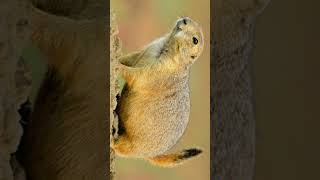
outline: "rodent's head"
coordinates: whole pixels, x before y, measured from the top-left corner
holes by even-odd
[[[199,57],[203,50],[204,44],[204,39],[202,29],[199,24],[194,21],[190,18],[189,17],[185,17],[177,20],[175,26],[172,31],[171,35],[175,40],[177,43],[176,49],[178,50],[180,55],[182,56],[184,61],[188,64],[192,64]]]

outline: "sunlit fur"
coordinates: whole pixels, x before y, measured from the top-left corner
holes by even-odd
[[[170,33],[152,42],[141,50],[125,56],[120,59],[122,74],[126,82],[125,86],[120,99],[118,110],[120,121],[124,128],[124,132],[112,145],[118,155],[128,157],[144,158],[152,160],[153,164],[157,164],[163,166],[172,166],[181,162],[181,159],[188,159],[188,157],[181,156],[181,152],[174,154],[162,155],[174,146],[183,134],[189,121],[190,104],[189,93],[189,71],[190,67],[200,55],[203,49],[203,35],[200,26],[188,17],[178,19]],[[199,40],[197,44],[193,44],[193,36]]]

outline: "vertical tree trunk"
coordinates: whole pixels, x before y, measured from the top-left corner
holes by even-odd
[[[11,155],[16,151],[22,133],[22,129],[19,122],[20,118],[18,111],[21,104],[26,101],[31,89],[31,80],[29,76],[27,68],[24,63],[22,58],[20,58],[21,52],[25,42],[29,38],[28,23],[26,17],[26,4],[18,0],[3,0],[0,4],[0,180],[11,180],[24,178],[23,170],[21,170],[20,166]]]
[[[117,105],[117,100],[116,98],[120,91],[119,87],[116,80],[117,76],[117,67],[118,63],[117,59],[118,59],[121,53],[121,47],[120,40],[118,36],[118,29],[115,17],[115,14],[112,13],[110,19],[111,17],[110,28],[110,68],[111,66],[110,73],[111,77],[110,78],[110,127],[110,142],[114,141],[113,140],[113,137],[117,137],[118,128],[118,123],[117,114],[114,113],[115,110]],[[115,175],[115,155],[114,150],[110,148],[110,179],[113,180]]]
[[[98,0],[3,0],[0,7],[0,131],[0,180],[26,179],[18,163],[11,155],[16,151],[22,132],[20,127],[18,109],[30,93],[30,80],[25,72],[25,67],[20,56],[25,40],[29,40],[30,35],[35,33],[39,27],[37,23],[42,17],[36,17],[29,7],[31,1],[38,8],[49,14],[53,14],[64,17],[51,16],[48,22],[44,18],[41,23],[52,27],[53,33],[57,28],[61,31],[57,34],[50,34],[50,30],[40,38],[41,42],[34,42],[45,50],[49,59],[54,59],[51,47],[62,46],[72,38],[77,46],[70,49],[66,54],[79,53],[74,59],[68,59],[76,63],[74,68],[65,71],[79,73],[71,79],[59,79],[65,82],[81,86],[77,88],[63,90],[64,94],[59,94],[55,86],[47,91],[43,90],[38,100],[44,103],[36,105],[37,113],[33,113],[30,144],[26,143],[25,157],[32,161],[26,161],[27,173],[33,180],[38,179],[106,179],[108,173],[107,158],[107,147],[109,146],[107,134],[108,128],[107,104],[109,100],[107,96],[109,79],[107,72],[108,42],[107,23],[108,9],[107,1]],[[88,33],[78,36],[69,36],[59,42],[62,44],[54,44],[62,37],[69,34],[77,34],[83,32],[82,28],[89,29]],[[45,149],[50,146],[46,138],[56,139],[53,143],[59,142],[63,144],[62,149],[55,146]],[[80,29],[70,28],[68,17]],[[95,92],[91,97],[86,93],[79,96],[84,88],[89,93]],[[88,21],[98,22],[87,28]],[[54,157],[63,157],[64,154],[68,158],[58,160]],[[88,56],[84,58],[79,54],[86,52]],[[66,111],[55,111],[56,106]],[[55,22],[57,26],[50,25],[51,20]],[[64,126],[54,126],[54,123],[60,123]],[[75,78],[86,74],[90,75],[80,78]],[[45,81],[44,85],[53,82]],[[77,112],[74,116],[69,112]],[[57,106],[56,102],[64,103]],[[89,111],[91,107],[95,112]],[[42,112],[55,112],[46,114]],[[78,49],[84,48],[84,52]],[[50,99],[54,93],[54,99]],[[65,30],[63,25],[67,25]],[[64,62],[67,66],[69,62]],[[68,127],[68,123],[73,125]],[[46,136],[41,136],[43,132]],[[59,71],[62,69],[54,69]]]
[[[214,8],[213,33],[214,33],[213,42],[213,58],[212,69],[213,69],[211,82],[214,87],[212,90],[213,99],[211,100],[214,105],[211,110],[213,114],[212,133],[212,143],[213,154],[212,171],[213,179],[218,180],[248,180],[253,179],[255,168],[255,132],[254,101],[252,86],[252,79],[250,58],[254,41],[254,30],[256,17],[264,8],[268,4],[268,0],[246,0],[242,1],[236,0],[218,0],[213,4]]]
[[[40,89],[27,131],[27,139],[23,149],[23,162],[28,178],[35,180],[41,179],[54,180],[77,180],[106,179],[108,174],[108,154],[107,150],[109,145],[108,132],[108,87],[109,80],[108,71],[108,33],[107,29],[108,25],[106,17],[108,12],[106,1],[98,0],[85,0],[81,1],[67,0],[40,0],[33,3],[42,11],[34,9],[30,12],[32,24],[32,40],[47,57],[49,66],[48,72]]]

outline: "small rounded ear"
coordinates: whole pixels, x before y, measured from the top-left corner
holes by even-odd
[[[140,52],[136,51],[138,52],[134,52],[123,56],[119,58],[120,65],[121,64],[125,66],[132,67],[135,65],[137,59],[140,55]]]
[[[117,68],[119,73],[124,79],[127,82],[129,82],[137,76],[139,76],[144,70],[145,72],[144,68],[139,68],[127,66],[120,63],[118,65],[117,63]]]

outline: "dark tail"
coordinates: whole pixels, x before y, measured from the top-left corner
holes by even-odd
[[[202,153],[202,150],[195,148],[191,148],[193,149],[187,149],[180,152],[171,154],[161,155],[155,157],[149,158],[148,159],[152,164],[163,167],[173,167],[182,164],[186,161]]]

